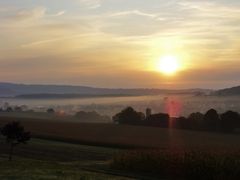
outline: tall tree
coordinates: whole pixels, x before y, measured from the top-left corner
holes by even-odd
[[[234,131],[234,129],[238,127],[238,123],[240,118],[239,114],[236,112],[230,111],[228,111],[224,113],[221,116],[221,130],[224,132],[229,133]]]
[[[212,131],[217,131],[219,127],[220,122],[220,118],[216,110],[214,109],[210,109],[209,112],[208,110],[204,116],[204,123],[205,129]]]

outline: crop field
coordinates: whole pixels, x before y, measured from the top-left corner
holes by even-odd
[[[240,146],[239,135],[236,135],[201,132],[190,131],[169,129],[165,129],[150,127],[133,126],[109,124],[76,123],[72,122],[52,121],[38,119],[34,119],[8,118],[0,117],[0,126],[7,122],[19,120],[25,127],[27,130],[31,131],[34,137],[38,137],[55,140],[78,143],[89,145],[95,145],[111,147],[132,148],[151,148],[170,149],[168,148],[177,149],[186,149],[188,150],[193,149],[201,150],[199,149],[214,150],[222,149],[229,150],[239,150]]]
[[[110,164],[112,169],[116,169],[121,170],[127,172],[133,172],[137,174],[141,174],[147,176],[163,179],[186,179],[193,180],[191,179],[200,180],[223,180],[227,179],[232,180],[239,179],[240,175],[240,152],[225,152],[221,151],[215,152],[193,151],[186,152],[172,151],[150,150],[131,150],[133,151],[124,152],[114,157]]]

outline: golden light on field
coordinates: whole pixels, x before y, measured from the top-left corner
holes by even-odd
[[[160,72],[166,75],[172,75],[179,71],[181,66],[180,61],[178,57],[173,55],[167,55],[162,57],[158,60],[158,61],[156,65],[156,69]]]

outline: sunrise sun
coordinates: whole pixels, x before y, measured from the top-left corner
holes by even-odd
[[[166,75],[172,75],[176,73],[178,70],[179,72],[180,66],[180,62],[178,57],[176,56],[170,55],[166,55],[168,56],[163,56],[157,61],[157,65],[156,66],[158,67],[156,67],[158,71]]]

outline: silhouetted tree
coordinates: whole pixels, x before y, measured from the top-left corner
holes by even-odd
[[[28,141],[29,141],[31,137],[30,132],[27,132],[25,131],[23,126],[21,126],[19,122],[13,122],[6,124],[1,130],[1,134],[6,137],[6,142],[10,145],[9,156],[9,161],[13,160],[12,159],[13,153],[13,148],[19,144],[23,143],[24,144]]]
[[[140,118],[141,121],[145,120],[146,116],[144,113],[140,112],[138,112],[138,114]]]
[[[13,108],[11,107],[7,107],[6,112],[13,112]]]
[[[182,129],[189,129],[189,119],[188,119],[184,117],[179,117],[178,119],[177,117],[176,123],[176,127]]]
[[[203,129],[204,117],[204,115],[202,113],[198,112],[194,113],[193,113],[189,115],[188,119],[189,127],[192,129],[199,130]]]
[[[153,114],[149,116],[146,120],[145,124],[147,125],[156,126],[164,128],[168,128],[169,126],[169,122],[170,118],[168,114],[163,113],[159,113],[157,114]]]
[[[224,133],[225,132],[229,133],[234,131],[234,129],[238,127],[239,115],[237,112],[229,111],[226,112],[221,115],[221,124],[220,122],[221,129]]]
[[[113,117],[113,121],[118,123],[121,124],[130,124],[134,125],[141,124],[141,121],[144,120],[143,117],[143,113],[140,113],[136,111],[131,107],[127,107],[127,108],[123,110],[119,113],[114,116]]]
[[[218,114],[216,110],[214,109],[210,109],[209,112],[208,110],[204,116],[204,125],[205,129],[213,131],[217,131],[220,123],[220,119]]]
[[[53,108],[49,108],[48,110],[47,108],[47,113],[48,113],[52,114],[56,112],[55,111]]]
[[[18,112],[22,112],[23,111],[21,107],[22,106],[15,106],[14,109],[14,111]]]

